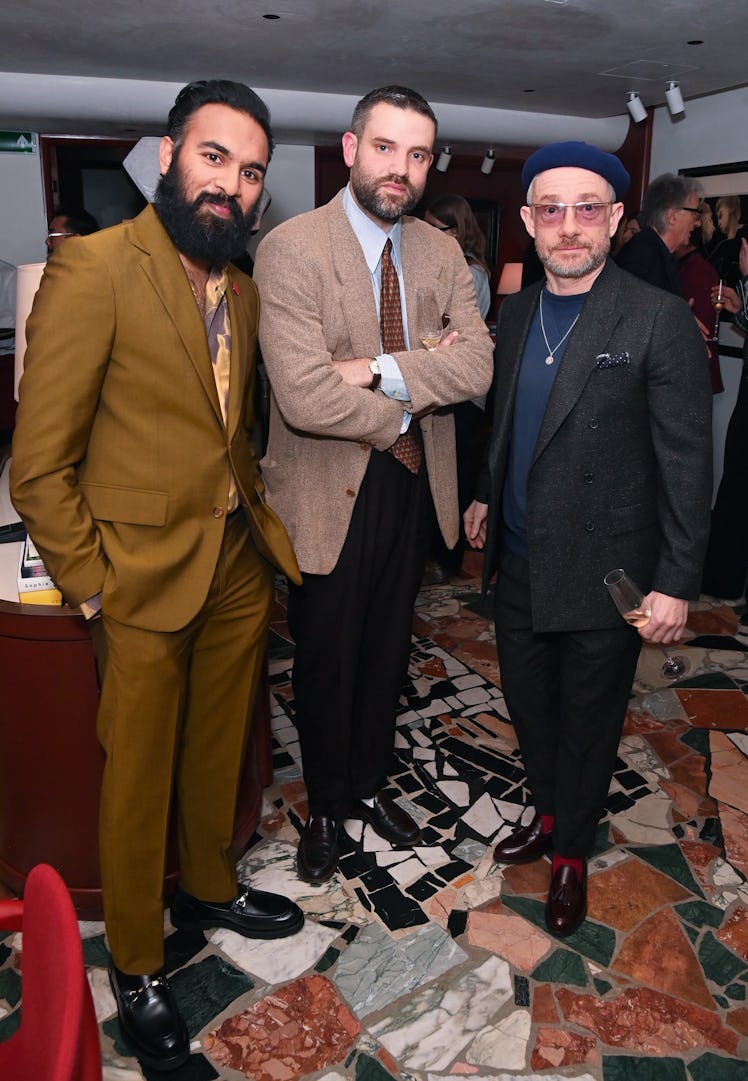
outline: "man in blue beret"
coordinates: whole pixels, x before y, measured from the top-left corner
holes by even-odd
[[[711,489],[711,397],[703,343],[687,303],[620,270],[609,257],[610,241],[621,217],[629,176],[616,156],[581,142],[564,142],[541,148],[528,159],[521,176],[528,196],[520,212],[545,270],[545,279],[506,299],[499,312],[495,358],[493,430],[475,500],[465,514],[466,537],[485,552],[484,589],[497,569],[495,620],[503,690],[517,734],[534,810],[532,819],[497,844],[494,856],[499,863],[524,863],[552,853],[552,874],[545,915],[549,931],[562,937],[574,931],[586,916],[586,862],[605,805],[642,640],[667,644],[679,638],[686,624],[689,599],[697,597],[708,530]],[[606,572],[622,566],[644,591],[645,625],[635,629],[622,620],[603,583]]]

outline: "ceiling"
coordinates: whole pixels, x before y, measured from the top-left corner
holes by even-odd
[[[151,0],[103,3],[92,0],[4,0],[0,14],[0,72],[135,79],[183,83],[200,76],[238,78],[255,87],[359,96],[374,87],[396,82],[414,87],[433,102],[595,118],[624,115],[626,91],[637,90],[647,106],[663,104],[666,80],[678,80],[685,100],[748,84],[748,23],[745,0],[500,0],[284,0],[169,0],[158,5]],[[53,112],[38,118],[38,130],[56,130]],[[0,100],[0,122],[7,124]],[[138,116],[125,118],[137,126]]]

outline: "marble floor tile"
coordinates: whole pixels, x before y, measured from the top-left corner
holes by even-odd
[[[468,915],[467,936],[470,944],[489,951],[500,957],[505,958],[518,972],[531,973],[538,964],[554,947],[553,939],[522,918],[508,911],[489,911],[485,910],[472,910]]]
[[[320,976],[312,976],[277,989],[249,1009],[224,1021],[217,1029],[206,1036],[203,1045],[211,1060],[219,1066],[233,1069],[256,1081],[295,1081],[315,1071],[343,1061],[360,1031],[360,1025],[327,979]]]
[[[374,923],[364,930],[342,955],[334,973],[335,984],[356,1015],[363,1018],[382,1009],[406,995],[425,982],[436,979],[467,960],[467,954],[441,929],[431,924],[398,941],[391,938],[383,928]]]
[[[646,988],[628,988],[612,999],[602,1000],[588,994],[579,994],[562,987],[557,993],[557,999],[567,1022],[593,1033],[601,1040],[604,1046],[631,1050],[650,1055],[665,1055],[675,1052],[689,1053],[697,1048],[713,1047],[734,1055],[738,1046],[737,1035],[725,1028],[713,1012]]]
[[[712,690],[690,689],[680,690],[676,689],[675,692],[692,727],[712,729],[748,731],[748,701],[740,690]]]
[[[512,996],[512,986],[508,964],[497,958],[490,958],[478,967],[451,981],[418,990],[401,1010],[371,1025],[370,1030],[402,1066],[411,1070],[445,1070],[471,1042],[476,1032],[483,1028]]]
[[[748,759],[722,732],[711,732],[710,737],[711,778],[709,785],[709,793],[712,798],[728,805],[741,812],[748,813]]]
[[[590,876],[588,883],[588,913],[591,918],[621,931],[628,931],[640,923],[654,910],[666,904],[673,904],[690,896],[687,890],[671,879],[636,859],[629,859],[624,862]]]
[[[684,998],[708,1009],[714,1005],[697,958],[691,944],[680,923],[671,910],[667,908],[654,913],[631,932],[614,958],[611,967],[616,971],[667,994]]]

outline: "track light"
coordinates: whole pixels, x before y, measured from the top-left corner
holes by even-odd
[[[647,119],[647,115],[645,107],[638,93],[630,91],[627,95],[627,99],[626,103],[628,111],[632,119],[635,123],[639,123]]]
[[[494,150],[490,149],[486,151],[486,152],[481,164],[481,172],[484,174],[489,174],[492,170],[495,164],[495,154]]]
[[[444,146],[442,149],[436,164],[435,169],[440,172],[445,173],[447,170],[450,164],[452,156],[452,151],[450,146]]]
[[[684,113],[685,106],[678,81],[668,81],[666,85],[665,97],[670,114],[674,116]]]

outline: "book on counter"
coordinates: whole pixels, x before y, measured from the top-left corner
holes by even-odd
[[[50,576],[31,538],[27,534],[20,554],[18,576],[18,584],[19,602],[26,603],[52,605],[62,605],[61,593]]]

